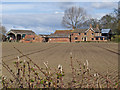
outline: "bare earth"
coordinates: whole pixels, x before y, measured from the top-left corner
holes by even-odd
[[[89,63],[89,67],[93,69],[101,74],[105,75],[108,69],[109,73],[109,74],[113,75],[110,77],[113,78],[118,74],[117,69],[118,71],[118,54],[119,56],[118,49],[118,44],[116,43],[3,43],[2,46],[2,60],[11,67],[13,68],[13,63],[15,60],[14,58],[18,57],[16,56],[21,56],[21,60],[27,60],[27,58],[21,55],[18,51],[13,48],[13,45],[17,48],[22,52],[32,59],[35,63],[41,67],[45,67],[44,66],[43,62],[48,61],[50,67],[56,68],[60,63],[62,65],[64,70],[66,73],[66,79],[69,79],[71,75],[70,76],[71,71],[70,64],[70,54],[72,51],[72,56],[74,60],[78,59],[77,60],[82,62],[83,64],[87,59]],[[10,76],[10,75],[6,69],[4,67],[3,69],[3,75]],[[76,63],[76,61],[74,65],[78,64]]]

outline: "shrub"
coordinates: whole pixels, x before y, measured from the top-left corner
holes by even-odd
[[[18,56],[18,61],[14,62],[14,65],[17,71],[15,72],[7,65],[3,62],[3,66],[8,70],[13,77],[11,78],[7,78],[4,76],[2,76],[2,80],[3,88],[114,88],[112,87],[117,88],[118,84],[118,82],[112,82],[109,77],[108,72],[105,77],[96,72],[92,73],[91,74],[92,70],[88,67],[88,63],[87,59],[86,62],[83,64],[76,60],[79,66],[78,68],[75,68],[73,64],[73,59],[74,58],[70,57],[71,65],[70,65],[71,67],[72,79],[66,83],[65,83],[64,79],[65,73],[62,67],[62,65],[58,65],[58,68],[56,68],[53,70],[48,66],[48,62],[44,62],[45,68],[41,68],[36,65],[36,64],[31,61],[23,61],[19,59],[19,57]],[[102,81],[104,78],[105,82]]]
[[[117,42],[120,42],[120,35],[114,35],[111,39],[111,41],[119,43]]]

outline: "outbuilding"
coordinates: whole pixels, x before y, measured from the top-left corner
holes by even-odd
[[[34,34],[36,33],[31,30],[22,30],[16,29],[12,29],[7,33],[8,39],[11,39],[15,41],[18,41],[24,38],[26,34],[27,35],[36,35]]]
[[[70,42],[70,34],[72,30],[57,30],[47,38],[49,38],[49,41],[47,42]]]
[[[108,39],[106,40],[111,40],[112,33],[111,29],[101,29],[102,36],[104,36]]]

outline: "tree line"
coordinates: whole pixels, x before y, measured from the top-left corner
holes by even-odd
[[[113,34],[120,34],[120,20],[118,19],[119,15],[119,11],[120,11],[119,9],[114,9],[114,12],[112,12],[109,14],[107,14],[103,16],[99,20],[96,18],[87,18],[89,17],[84,9],[80,7],[73,7],[69,8],[65,10],[63,18],[62,23],[65,27],[72,29],[80,29],[82,27],[89,27],[89,26],[91,23],[94,29],[98,23],[100,29],[109,29],[107,28],[111,29]]]
[[[89,17],[85,10],[83,8],[79,7],[73,7],[69,8],[64,11],[64,15],[62,20],[62,24],[66,27],[72,29],[80,29],[82,27],[89,27],[89,26],[91,23],[94,29],[98,23],[100,29],[109,29],[107,28],[111,29],[113,34],[120,35],[120,8],[116,9],[114,9],[114,12],[112,12],[109,14],[104,15],[103,17],[98,20],[97,18],[87,18]],[[6,29],[0,22],[0,42],[2,39],[2,37],[3,39],[6,33]]]

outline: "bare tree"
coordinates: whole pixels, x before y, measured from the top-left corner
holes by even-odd
[[[65,27],[75,29],[79,27],[77,26],[81,26],[79,25],[83,23],[85,19],[86,13],[83,8],[78,7],[80,8],[76,7],[72,7],[70,8],[65,10],[63,18],[63,21],[62,22]]]
[[[91,27],[96,28],[96,25],[99,24],[99,20],[95,18],[91,18],[87,20],[83,23],[82,27],[89,27],[90,25],[91,23],[92,25],[93,26]]]
[[[0,26],[0,33],[4,35],[6,34],[6,28],[4,26]]]
[[[0,42],[1,40],[5,41],[6,37],[5,35],[6,33],[6,28],[0,24]]]
[[[0,34],[5,35],[6,33],[6,28],[0,24]]]

